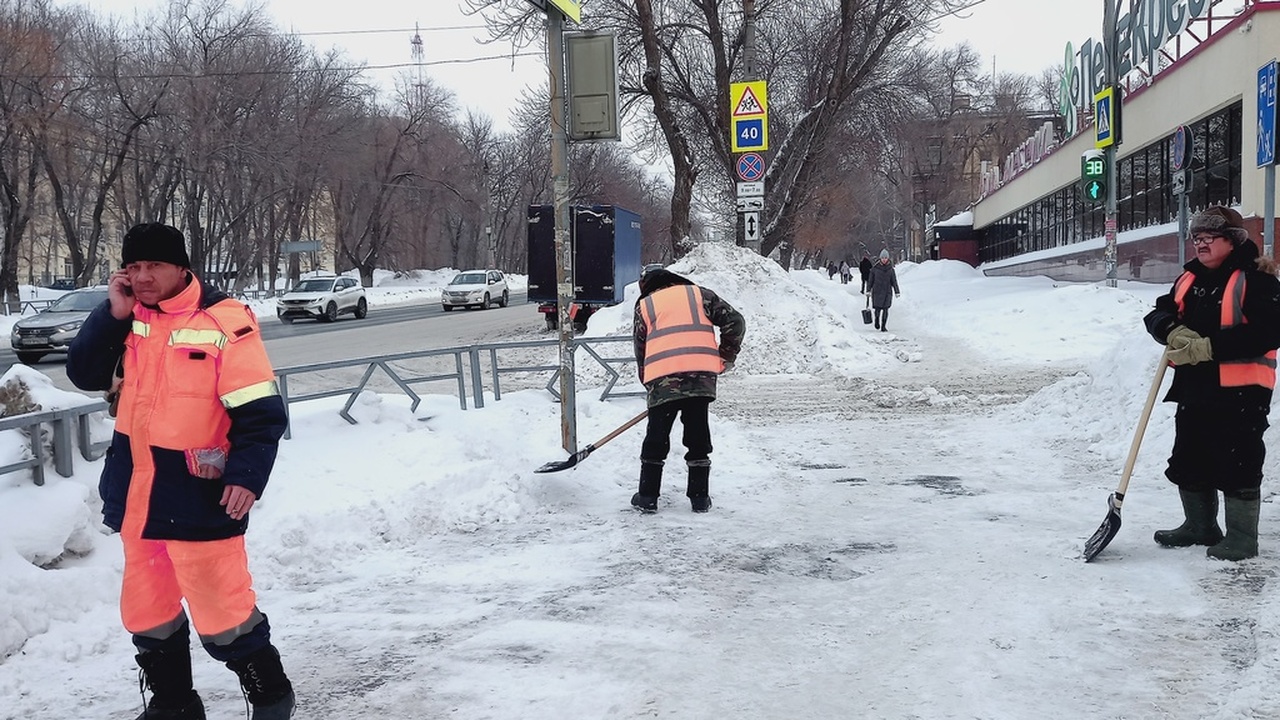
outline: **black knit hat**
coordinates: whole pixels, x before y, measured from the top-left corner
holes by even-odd
[[[185,268],[190,268],[190,261],[185,246],[185,238],[182,232],[176,228],[162,223],[144,223],[133,226],[124,236],[122,250],[122,267],[138,261],[156,261],[169,263]]]
[[[1249,239],[1248,231],[1244,228],[1242,216],[1236,211],[1230,208],[1222,206],[1211,206],[1193,216],[1189,224],[1188,236],[1194,236],[1201,233],[1206,233],[1229,239],[1235,246]]]

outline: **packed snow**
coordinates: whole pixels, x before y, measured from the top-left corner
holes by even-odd
[[[1181,521],[1176,491],[1161,475],[1173,436],[1171,407],[1158,402],[1139,454],[1118,536],[1092,564],[1081,561],[1082,545],[1103,520],[1154,376],[1160,348],[1143,332],[1140,319],[1165,286],[1062,284],[1043,278],[990,278],[953,260],[897,266],[902,291],[883,333],[861,322],[864,295],[817,270],[791,271],[728,245],[703,245],[670,268],[718,292],[747,316],[747,343],[713,406],[712,512],[695,516],[687,503],[677,431],[657,515],[640,515],[627,506],[637,480],[641,425],[600,448],[570,472],[534,474],[535,467],[567,457],[559,442],[559,407],[543,388],[513,391],[464,412],[453,395],[429,395],[414,412],[399,395],[362,394],[351,426],[335,413],[342,399],[296,404],[272,482],[253,514],[248,539],[255,584],[299,696],[299,719],[810,718],[1279,718],[1280,601],[1271,582],[1280,547],[1273,492],[1276,458],[1267,460],[1259,558],[1236,564],[1207,560],[1202,549],[1160,549],[1150,533]],[[122,560],[119,538],[101,528],[96,487],[101,462],[77,460],[75,475],[35,487],[25,471],[0,476],[0,719],[133,718],[141,706],[131,645],[116,613]],[[600,387],[584,379],[577,399],[580,446],[596,440],[644,409],[640,397],[600,401]],[[195,678],[212,720],[244,718],[245,707],[233,675],[196,649]],[[32,368],[16,366],[2,380],[23,382],[42,406],[69,400]],[[629,302],[592,317],[590,336],[630,333]],[[25,437],[0,432],[0,465],[24,457]],[[96,418],[95,437],[109,434],[109,420]]]

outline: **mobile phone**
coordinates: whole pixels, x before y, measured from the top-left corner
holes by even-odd
[[[123,291],[126,296],[133,297],[133,292],[131,286],[127,284],[123,286]]]

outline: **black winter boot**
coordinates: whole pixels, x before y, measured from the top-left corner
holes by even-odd
[[[1236,561],[1256,557],[1258,553],[1258,527],[1260,508],[1260,491],[1242,491],[1245,497],[1225,495],[1224,500],[1227,531],[1223,540],[1207,549],[1206,554],[1211,557],[1223,560]]]
[[[646,513],[656,512],[658,499],[660,492],[664,465],[663,461],[651,461],[642,459],[638,492],[631,498],[631,505]]]
[[[688,469],[687,495],[690,499],[692,511],[696,513],[707,513],[712,505],[709,495],[709,480],[710,466],[709,461],[695,461],[690,462]]]
[[[145,651],[138,654],[135,659],[140,668],[140,682],[152,691],[152,697],[136,720],[205,720],[206,716],[202,700],[193,688],[190,646],[175,646],[170,649]]]
[[[1188,547],[1194,545],[1213,545],[1223,540],[1223,534],[1217,523],[1218,501],[1218,494],[1216,490],[1187,490],[1179,487],[1179,493],[1184,512],[1184,522],[1173,530],[1162,530],[1154,532],[1154,540],[1159,544],[1166,547]]]
[[[295,706],[295,696],[292,686],[283,669],[278,651],[269,645],[242,659],[226,661],[226,665],[238,675],[242,687],[253,708],[252,720],[287,720],[292,717]]]

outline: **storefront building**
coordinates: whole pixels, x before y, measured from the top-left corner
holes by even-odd
[[[1192,139],[1186,195],[1190,213],[1217,204],[1237,207],[1260,246],[1263,234],[1265,173],[1257,164],[1259,69],[1280,54],[1280,0],[1134,0],[1118,21],[1122,106],[1121,143],[1117,149],[1117,278],[1159,282],[1173,281],[1190,251],[1180,247],[1178,236],[1178,196],[1174,194],[1173,139],[1180,125]],[[1063,280],[1096,281],[1106,278],[1104,226],[1105,204],[1084,198],[1080,180],[1082,155],[1096,147],[1091,100],[1104,86],[1102,43],[1088,38],[1077,52],[1068,44],[1062,109],[1066,137],[1060,140],[1049,124],[1000,164],[983,169],[982,196],[972,207],[972,237],[976,242],[979,267],[990,275],[1044,275]]]

